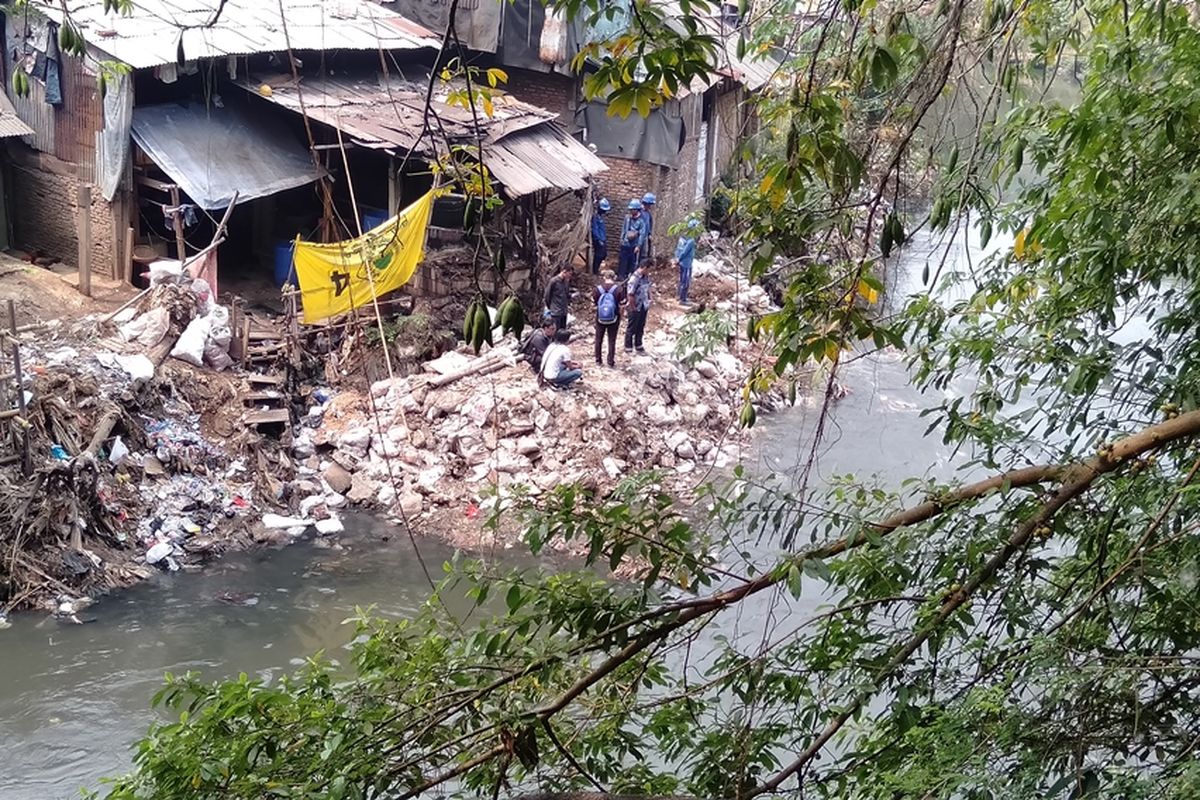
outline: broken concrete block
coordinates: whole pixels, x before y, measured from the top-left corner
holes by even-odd
[[[540,452],[541,448],[540,444],[535,438],[527,436],[521,436],[516,443],[516,449],[519,454],[526,456],[532,456]]]
[[[362,474],[354,476],[353,484],[346,496],[351,503],[360,504],[371,502],[375,497],[378,490],[378,484],[374,481]]]
[[[424,498],[418,492],[408,491],[401,495],[399,503],[400,509],[406,517],[413,517],[421,514],[424,507]]]
[[[695,365],[695,369],[701,376],[707,379],[712,379],[717,377],[718,373],[718,367],[710,361],[704,360]]]

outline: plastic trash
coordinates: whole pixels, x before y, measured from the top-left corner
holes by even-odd
[[[113,439],[110,449],[108,460],[115,465],[120,465],[129,454],[129,450],[119,435]]]
[[[149,285],[154,286],[165,283],[177,283],[182,275],[182,265],[178,260],[168,259],[158,259],[148,264]]]
[[[285,517],[277,514],[269,513],[263,516],[262,523],[267,529],[291,529],[298,528],[305,529],[311,524],[307,520],[291,517]]]
[[[51,455],[55,460],[66,461],[70,460],[70,457],[65,449],[60,445],[56,444],[52,444],[50,449]]]
[[[148,549],[145,556],[146,563],[155,564],[170,556],[173,549],[172,543],[167,542],[163,542],[159,541]]]

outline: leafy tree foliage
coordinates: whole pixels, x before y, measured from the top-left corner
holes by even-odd
[[[931,429],[972,456],[959,481],[924,479],[924,464],[901,486],[875,486],[849,476],[824,491],[757,480],[741,471],[682,506],[641,475],[606,499],[575,485],[498,504],[493,523],[516,516],[535,553],[557,538],[584,546],[589,570],[509,574],[467,561],[448,565],[445,581],[418,617],[398,623],[362,617],[349,671],[317,659],[280,684],[173,677],[158,699],[175,714],[140,743],[134,772],[107,787],[109,798],[408,798],[439,792],[479,798],[538,791],[746,798],[779,793],[808,798],[1193,798],[1200,789],[1197,653],[1200,649],[1197,362],[1197,136],[1200,125],[1200,34],[1184,6],[1145,2],[945,1],[900,5],[849,0],[821,6],[817,19],[789,19],[790,8],[742,9],[752,23],[740,49],[776,46],[785,62],[758,112],[764,128],[746,147],[755,177],[736,187],[734,209],[755,277],[781,282],[784,308],[750,324],[774,355],[773,373],[787,379],[794,365],[823,361],[832,381],[848,348],[903,347],[919,384],[943,390],[968,377],[976,388],[930,409]],[[641,111],[712,64],[712,42],[662,3],[635,2],[640,20],[627,37],[592,49],[594,89]],[[878,310],[878,268],[920,228],[951,229],[974,219],[982,238],[1014,237],[974,271],[927,270],[926,289],[889,316]],[[1064,105],[1044,89],[1067,60],[1078,60],[1085,76],[1078,101]],[[480,606],[469,622],[448,614],[441,598],[466,590]],[[599,573],[634,563],[644,569],[642,582],[605,581]],[[794,613],[794,599],[820,594],[829,604],[813,617]],[[970,136],[947,137],[954,110],[970,110]],[[934,176],[929,204],[914,201],[926,173]],[[603,7],[573,4],[571,12],[603,14]]]

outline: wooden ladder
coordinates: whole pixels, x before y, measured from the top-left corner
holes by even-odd
[[[242,418],[243,424],[251,428],[257,428],[261,425],[282,424],[286,430],[290,428],[291,418],[287,395],[283,388],[285,380],[283,376],[278,374],[262,374],[252,373],[247,376],[248,388],[241,396],[242,405],[246,408]]]

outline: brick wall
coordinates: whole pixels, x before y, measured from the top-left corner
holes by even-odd
[[[24,145],[14,144],[8,150],[12,164],[11,210],[14,246],[27,250],[39,250],[73,267],[78,267],[77,205],[78,167],[46,153],[39,153]],[[95,276],[116,277],[116,247],[113,208],[93,187],[91,211],[92,271]]]
[[[504,68],[508,76],[508,82],[499,87],[517,99],[540,107],[559,115],[559,120],[572,134],[576,129],[574,117],[577,104],[577,87],[575,78],[554,73],[545,73],[513,68]]]

